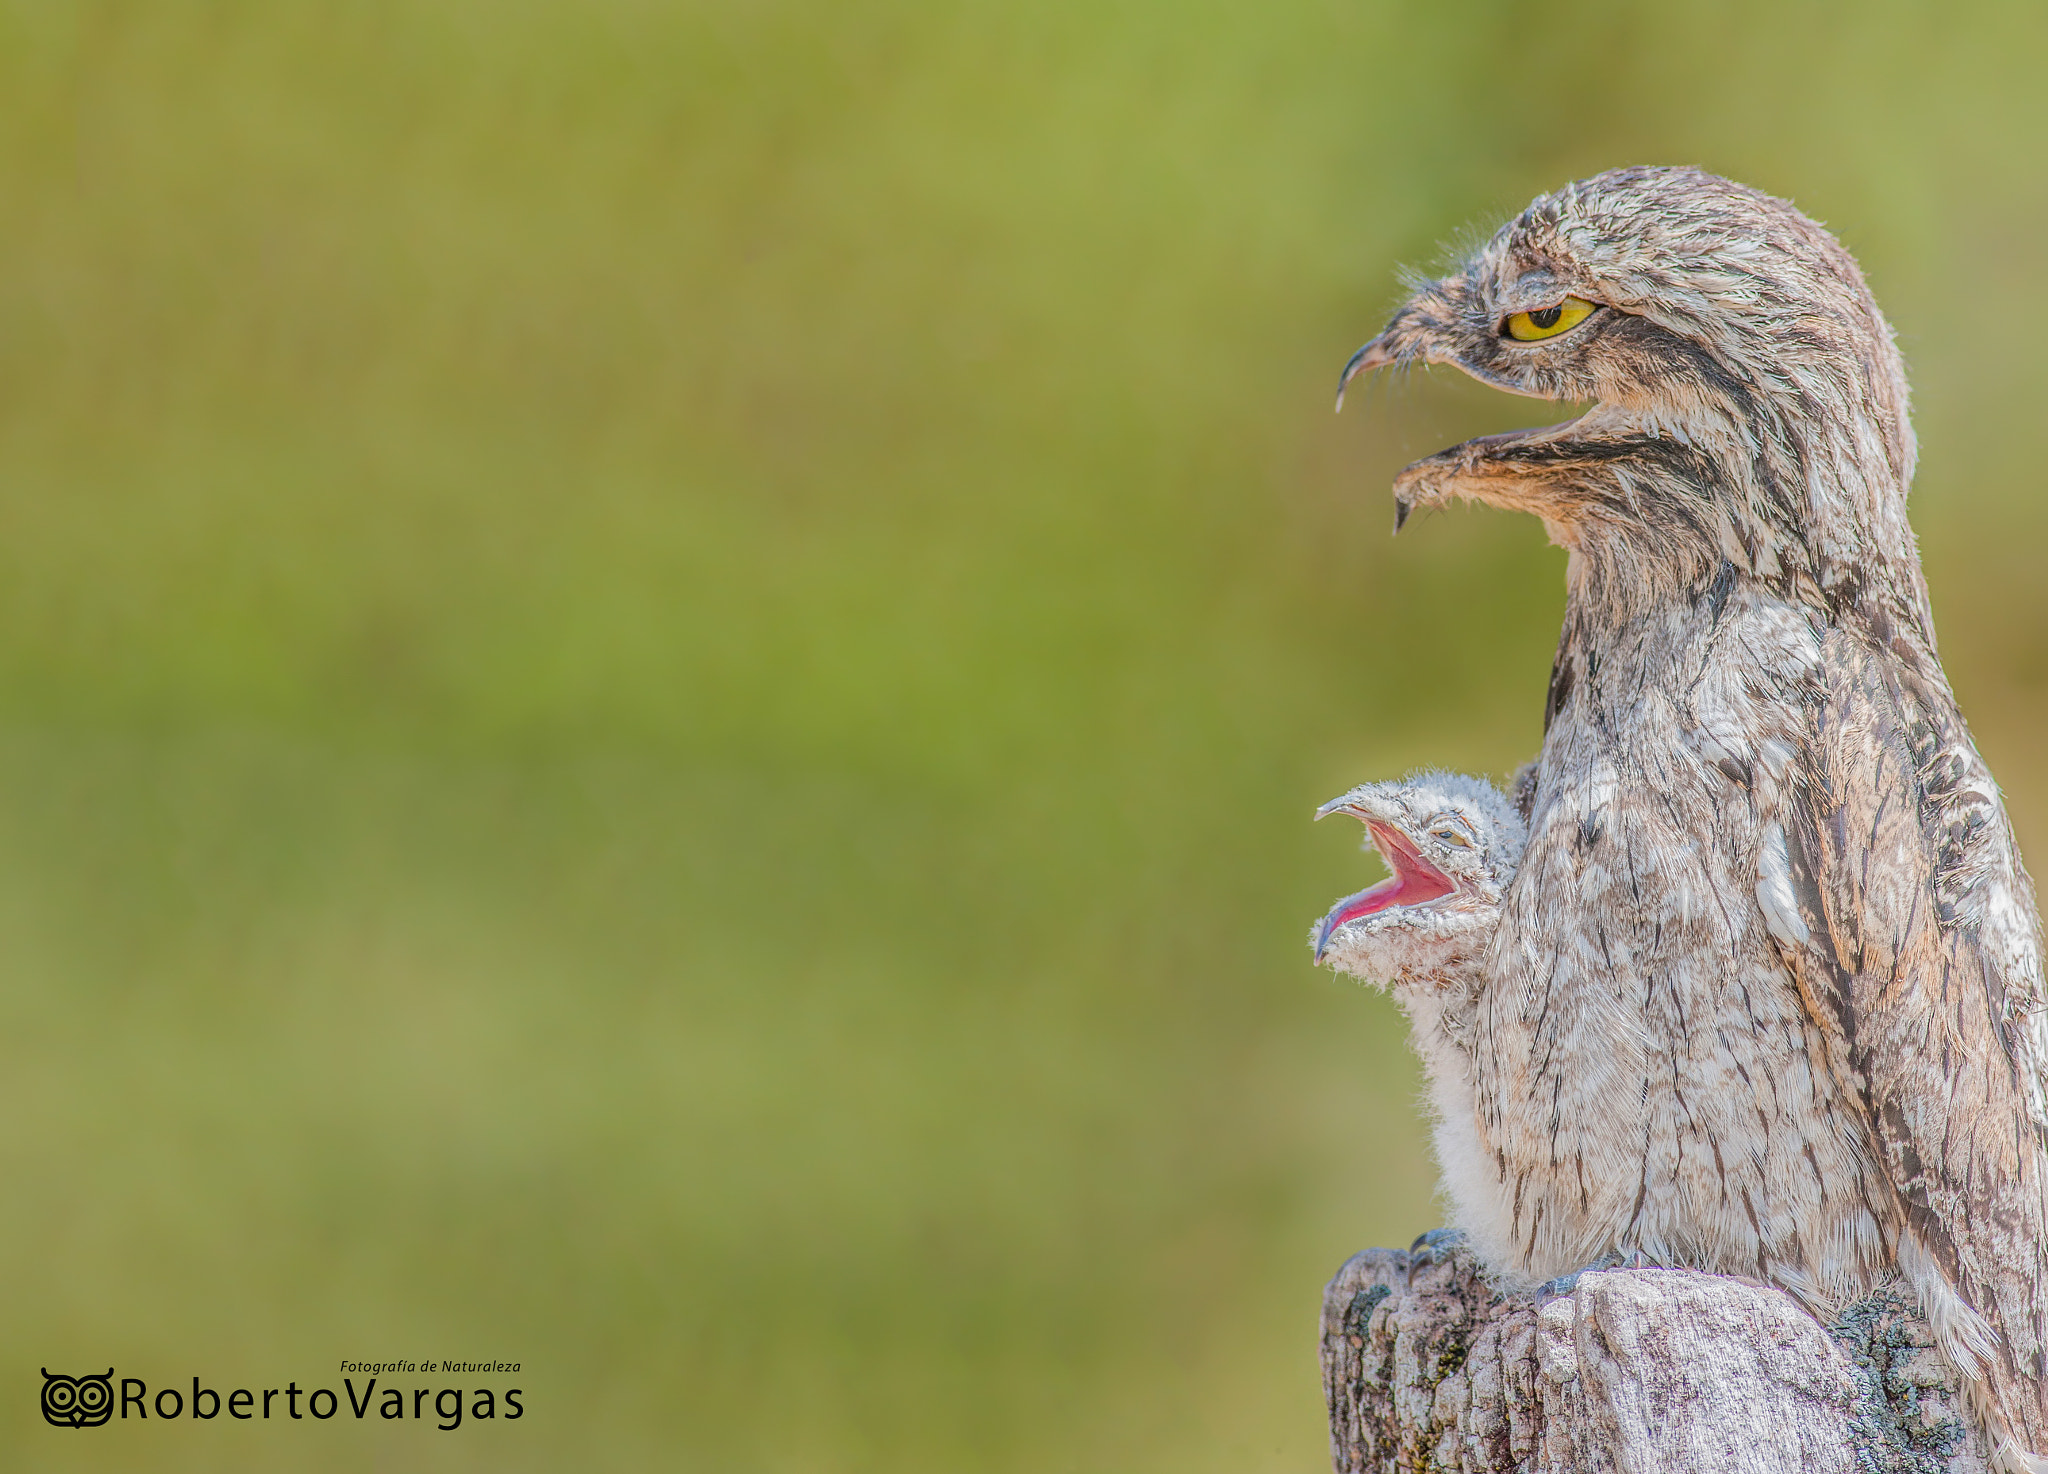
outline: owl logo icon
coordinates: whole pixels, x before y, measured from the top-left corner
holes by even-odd
[[[42,1371],[45,1380],[42,1388],[41,1405],[43,1416],[52,1426],[78,1428],[96,1427],[108,1422],[112,1409],[111,1366],[106,1373],[79,1378]]]

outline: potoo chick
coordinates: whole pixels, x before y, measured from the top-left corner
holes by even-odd
[[[1436,1154],[1456,1221],[1470,1217],[1464,1205],[1492,1192],[1491,1161],[1480,1148],[1472,1053],[1473,1009],[1486,980],[1486,960],[1504,895],[1521,857],[1526,831],[1522,818],[1504,795],[1480,777],[1427,771],[1403,780],[1361,785],[1318,809],[1317,818],[1343,812],[1364,822],[1369,847],[1377,850],[1392,873],[1388,878],[1337,903],[1310,934],[1316,960],[1364,981],[1386,986],[1410,1021],[1412,1042],[1424,1066],[1432,1108]]]
[[[1972,743],[1942,670],[1905,501],[1916,458],[1901,357],[1855,262],[1827,231],[1784,201],[1690,168],[1624,168],[1540,197],[1454,273],[1422,285],[1345,371],[1441,362],[1511,392],[1592,405],[1566,424],[1473,440],[1411,465],[1396,481],[1397,514],[1454,495],[1535,514],[1567,553],[1567,601],[1519,869],[1506,889],[1468,1025],[1479,1140],[1490,1184],[1462,1222],[1484,1260],[1507,1276],[1545,1281],[1611,1254],[1772,1282],[1822,1313],[1897,1277],[1917,1296],[2007,1470],[2048,1463],[2048,1218],[2048,1036],[2035,905],[1995,783]]]

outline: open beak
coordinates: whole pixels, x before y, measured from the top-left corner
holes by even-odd
[[[1529,512],[1549,520],[1570,520],[1589,496],[1577,471],[1600,470],[1574,441],[1580,420],[1558,425],[1477,438],[1411,464],[1395,479],[1395,532],[1399,532],[1416,509],[1459,495],[1506,509]],[[1382,368],[1441,363],[1454,365],[1479,381],[1512,393],[1546,397],[1510,379],[1492,374],[1461,356],[1457,346],[1470,324],[1460,323],[1462,279],[1452,278],[1425,286],[1395,313],[1382,332],[1359,348],[1343,367],[1336,402],[1341,410],[1349,383],[1358,375]]]
[[[1349,383],[1359,374],[1394,365],[1402,361],[1401,352],[1393,341],[1395,328],[1390,328],[1358,349],[1347,362],[1340,377],[1335,408],[1341,413]],[[1399,534],[1415,505],[1414,499],[1406,495],[1397,487],[1395,497],[1396,513],[1394,531]]]
[[[1373,844],[1393,873],[1386,879],[1336,903],[1318,928],[1314,957],[1320,964],[1334,934],[1354,920],[1397,906],[1417,905],[1452,893],[1457,887],[1448,877],[1421,857],[1404,835],[1374,815],[1368,805],[1347,795],[1322,806],[1316,813],[1317,820],[1337,811],[1351,814],[1365,823]]]

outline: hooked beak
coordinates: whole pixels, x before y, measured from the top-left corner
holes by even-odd
[[[1382,333],[1357,350],[1347,362],[1340,378],[1335,407],[1341,413],[1348,384],[1358,374],[1389,366],[1398,361],[1396,350],[1389,344],[1390,333]]]
[[[1336,406],[1341,411],[1348,383],[1359,374],[1387,367],[1400,367],[1415,363],[1453,362],[1459,281],[1452,279],[1425,286],[1393,315],[1381,332],[1351,356],[1340,377]]]

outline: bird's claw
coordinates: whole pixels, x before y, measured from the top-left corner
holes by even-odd
[[[1538,1287],[1537,1294],[1540,1299],[1549,1299],[1571,1294],[1574,1291],[1580,1278],[1598,1265],[1585,1267],[1547,1281]]]
[[[1580,1268],[1546,1282],[1538,1288],[1538,1298],[1549,1298],[1569,1294],[1575,1290],[1581,1277],[1587,1273],[1618,1269],[1642,1269],[1658,1267],[1638,1248],[1632,1248],[1626,1251],[1612,1250]]]
[[[1427,1231],[1414,1241],[1409,1252],[1412,1261],[1424,1264],[1437,1264],[1447,1262],[1457,1250],[1467,1244],[1466,1236],[1462,1231],[1446,1227]]]

